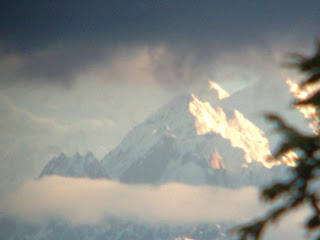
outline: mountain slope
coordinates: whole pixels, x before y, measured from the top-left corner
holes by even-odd
[[[203,135],[198,135],[195,125],[195,118],[189,113],[189,104],[192,99],[191,95],[185,95],[174,99],[151,116],[144,122],[140,124],[130,131],[119,145],[102,159],[102,163],[110,177],[128,183],[136,183],[159,184],[172,181],[181,182],[188,184],[214,184],[233,187],[248,185],[259,185],[276,172],[283,171],[281,167],[274,167],[272,172],[264,167],[259,163],[247,164],[244,159],[244,153],[242,149],[233,147],[229,141],[218,134],[210,133]],[[217,98],[210,98],[212,106],[219,106],[220,102]],[[220,158],[220,160],[215,159],[216,152]]]
[[[43,169],[40,174],[40,178],[45,176],[54,175],[58,175],[68,177],[78,177],[101,178],[108,178],[108,175],[106,173],[99,160],[96,159],[90,151],[84,156],[82,156],[78,153],[71,157],[67,157],[66,155],[62,153],[57,157],[52,159],[48,163]]]
[[[210,132],[203,135],[198,135],[195,125],[196,119],[189,111],[189,104],[193,99],[191,95],[184,95],[175,98],[129,132],[118,146],[106,155],[100,162],[90,154],[83,157],[78,154],[68,158],[63,155],[50,161],[41,173],[39,177],[52,174],[73,177],[80,177],[101,178],[108,177],[127,183],[161,184],[174,181],[189,184],[214,184],[232,187],[248,185],[261,185],[269,178],[276,176],[286,168],[285,166],[277,166],[270,170],[255,162],[248,164],[244,159],[245,151],[231,145],[230,141],[215,133]],[[257,91],[262,96],[266,96],[274,86],[265,87],[266,83],[260,82],[247,89],[241,91],[221,101],[214,90],[207,89],[200,93],[199,98],[203,101],[209,100],[213,108],[222,107],[229,120],[233,117],[233,112],[236,108],[244,112],[245,117],[254,119],[254,110],[257,106],[260,110],[264,106],[271,107],[275,100],[271,98],[261,98],[256,101],[249,100],[256,97]],[[242,101],[248,101],[244,108],[238,104]]]
[[[229,154],[230,144],[218,135],[214,134],[199,136],[196,131],[195,126],[195,119],[189,112],[189,103],[191,100],[191,96],[187,95],[175,98],[145,121],[129,132],[119,146],[109,153],[102,161],[102,163],[111,177],[126,182],[162,183],[172,181],[179,181],[190,184],[203,184],[208,183],[207,176],[212,169],[210,165],[213,150],[215,146],[221,148],[222,154],[236,157],[240,162],[243,157],[243,153],[238,149]],[[229,150],[223,152],[223,147]]]

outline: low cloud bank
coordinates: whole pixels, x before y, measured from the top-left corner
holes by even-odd
[[[40,222],[49,217],[61,217],[74,224],[96,224],[100,222],[107,216],[123,217],[140,221],[155,223],[161,222],[180,223],[205,222],[243,222],[262,213],[263,209],[258,199],[258,189],[251,187],[236,189],[230,189],[212,186],[193,186],[177,183],[171,183],[159,186],[141,185],[128,185],[113,181],[69,178],[51,176],[38,180],[29,180],[18,190],[3,200],[0,206],[1,211],[32,222]]]
[[[21,188],[0,200],[0,212],[2,212],[29,222],[40,223],[52,217],[60,217],[72,224],[85,224],[94,225],[102,223],[106,217],[116,217],[153,224],[160,223],[180,224],[195,223],[219,223],[242,224],[262,215],[268,210],[267,206],[262,204],[259,199],[259,189],[252,187],[246,187],[239,189],[231,189],[214,186],[194,186],[177,183],[171,183],[159,186],[143,185],[130,185],[108,180],[95,180],[83,178],[70,178],[55,176],[51,176],[36,180],[29,180],[24,183]],[[302,208],[289,214],[274,225],[268,227],[263,237],[264,240],[271,239],[302,239],[305,235],[302,223],[309,212],[308,209]]]

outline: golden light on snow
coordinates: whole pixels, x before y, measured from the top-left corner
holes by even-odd
[[[223,160],[221,156],[217,150],[216,148],[212,154],[211,162],[211,166],[216,169],[225,168]]]
[[[227,92],[216,83],[212,81],[209,80],[210,88],[214,89],[218,92],[218,96],[220,100],[226,98],[230,96]]]
[[[238,110],[234,110],[234,117],[230,121],[221,107],[213,108],[209,102],[201,102],[196,96],[192,95],[192,100],[189,104],[189,111],[196,118],[195,125],[198,135],[203,135],[212,132],[221,135],[223,138],[228,139],[233,147],[241,148],[245,154],[245,161],[248,163],[255,161],[261,162],[264,166],[269,168],[282,163],[279,161],[267,161],[271,156],[268,139],[264,135],[264,134],[260,129],[247,119]],[[283,163],[293,166],[295,161],[292,159],[293,153],[290,153],[281,159]],[[220,158],[218,156],[214,151],[213,156],[213,167],[217,168],[221,168],[222,159],[220,155],[221,160],[217,160]]]
[[[288,84],[289,88],[290,91],[297,100],[303,100],[307,99],[308,96],[310,96],[315,93],[316,90],[319,89],[319,86],[315,85],[312,87],[307,87],[303,89],[300,88],[298,84],[289,79],[287,79],[286,83]],[[318,134],[318,128],[317,126],[319,122],[316,118],[317,112],[316,114],[316,109],[314,106],[310,105],[305,105],[307,106],[296,107],[304,116],[306,119],[313,120],[313,122],[309,124],[309,126],[312,130],[314,133]]]
[[[290,150],[283,156],[282,156],[281,160],[286,163],[287,163],[287,165],[291,166],[295,166],[295,162],[298,158],[297,154],[291,150]]]

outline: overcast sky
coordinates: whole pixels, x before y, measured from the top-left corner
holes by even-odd
[[[164,1],[94,1],[72,0],[67,2],[59,1],[31,1],[26,2],[20,1],[3,1],[0,13],[0,22],[1,48],[4,76],[1,81],[14,82],[18,81],[62,83],[67,84],[73,81],[75,76],[101,61],[111,62],[120,51],[129,51],[136,48],[148,47],[151,52],[153,67],[152,71],[159,82],[172,84],[174,82],[194,81],[203,69],[209,67],[213,54],[217,54],[222,51],[235,51],[248,47],[263,47],[269,51],[275,40],[287,41],[289,37],[300,43],[314,38],[319,22],[318,14],[320,2],[313,0],[302,2],[297,0],[289,1],[187,1],[172,0]],[[172,54],[172,66],[166,66],[152,49],[164,48]],[[183,66],[186,62],[195,69],[185,76]],[[168,75],[169,79],[164,79],[162,73],[167,71],[167,68],[173,68]],[[115,81],[110,77],[107,81]],[[19,59],[6,59],[10,57]]]
[[[1,132],[0,143],[1,183],[37,175],[42,167],[51,157],[63,152],[73,154],[77,151],[83,153],[91,151],[100,158],[119,143],[124,134],[173,97],[179,94],[192,91],[193,87],[206,82],[209,78],[217,82],[229,91],[234,91],[248,84],[261,79],[280,79],[279,66],[285,53],[296,51],[310,51],[315,39],[318,35],[320,4],[318,0],[302,1],[295,0],[243,1],[170,0],[156,1],[105,1],[91,0],[49,1],[45,0],[15,1],[2,1],[0,9],[0,128]]]

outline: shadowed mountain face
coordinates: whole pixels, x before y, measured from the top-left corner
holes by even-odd
[[[56,175],[68,177],[86,177],[95,179],[98,178],[108,178],[108,175],[106,173],[99,160],[96,159],[90,151],[84,156],[82,156],[78,153],[71,157],[67,157],[65,154],[61,153],[60,156],[49,161],[48,163],[41,172],[39,178],[51,175]]]

